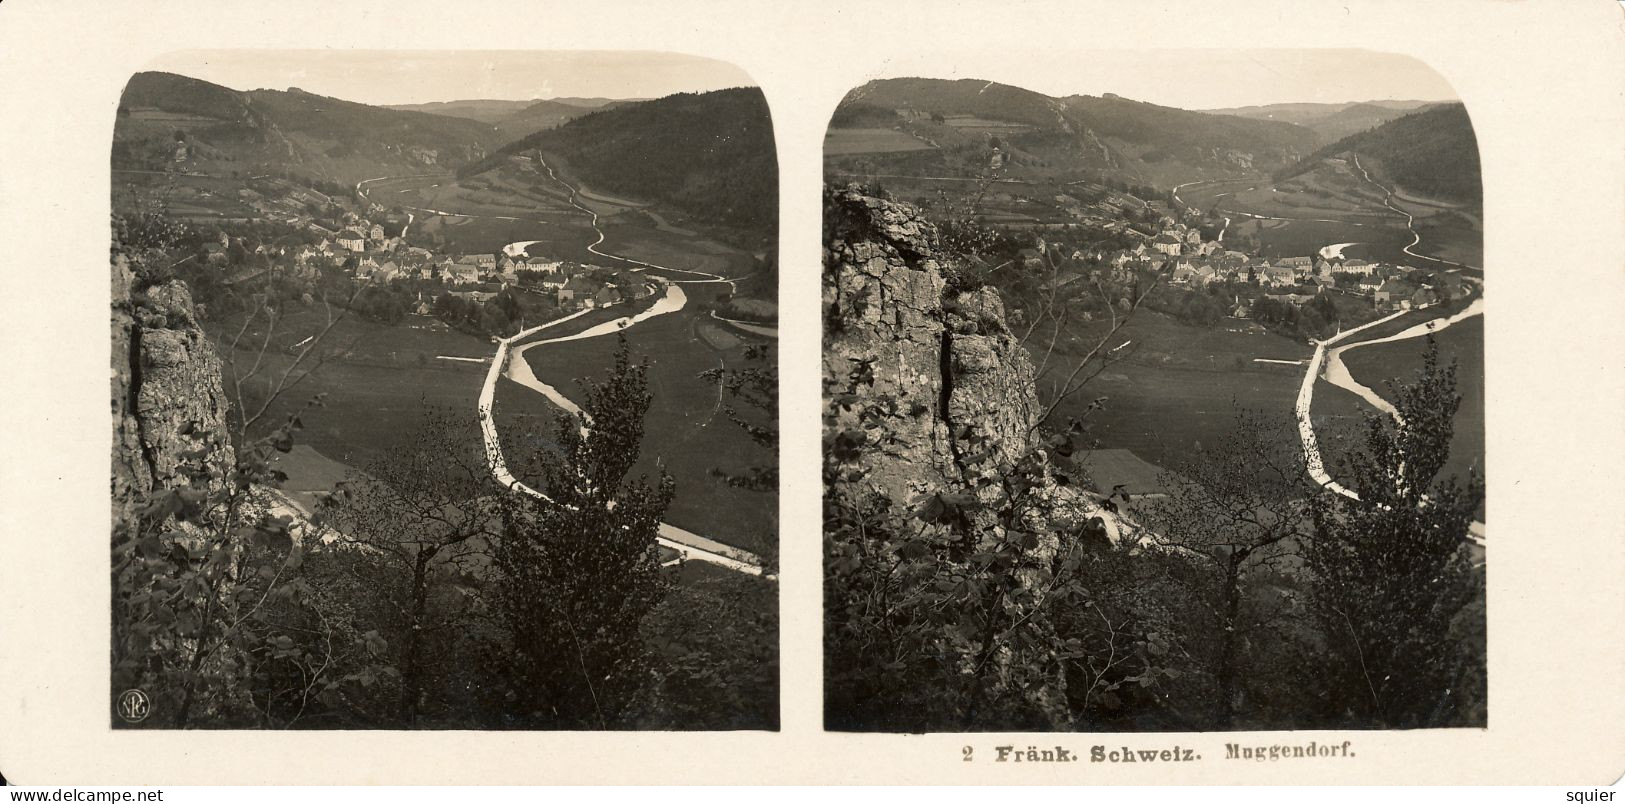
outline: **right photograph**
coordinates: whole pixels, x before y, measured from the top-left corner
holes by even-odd
[[[833,114],[824,143],[823,402],[825,728],[837,732],[1060,731],[1105,732],[1349,729],[1483,728],[1487,725],[1483,192],[1471,112],[1438,73],[1412,58],[1364,50],[1087,52],[1043,70],[886,77],[852,89]]]

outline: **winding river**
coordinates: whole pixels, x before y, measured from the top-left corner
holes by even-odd
[[[548,498],[513,475],[506,463],[493,413],[496,382],[501,375],[544,396],[553,404],[572,414],[583,414],[581,408],[557,390],[536,378],[522,354],[535,346],[604,336],[625,330],[650,319],[685,309],[688,299],[680,284],[727,283],[732,289],[734,280],[705,272],[673,268],[614,255],[598,248],[606,238],[596,213],[576,201],[577,189],[558,178],[544,161],[550,177],[571,190],[570,204],[589,214],[598,238],[587,249],[596,255],[634,265],[637,272],[649,269],[706,277],[698,280],[678,280],[655,276],[654,280],[663,290],[661,297],[645,310],[595,325],[571,335],[526,342],[531,337],[593,311],[590,307],[497,340],[497,348],[478,397],[477,411],[487,463],[499,485],[544,501]],[[663,522],[658,527],[657,543],[687,558],[747,574],[763,576],[762,559],[750,553]],[[503,251],[516,257],[537,240],[511,243]],[[390,178],[382,177],[357,183],[357,192],[366,198],[365,184]],[[460,215],[436,210],[418,210],[440,215]],[[486,216],[512,220],[530,220],[503,216]]]

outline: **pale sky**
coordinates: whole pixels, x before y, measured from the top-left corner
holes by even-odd
[[[473,99],[529,100],[562,97],[652,98],[677,93],[755,85],[741,69],[720,61],[669,53],[626,51],[417,51],[317,50],[200,50],[169,53],[154,60],[142,69],[176,73],[240,90],[299,88],[312,93],[373,105],[404,104]]]
[[[1379,100],[1456,100],[1454,89],[1437,72],[1410,57],[1360,50],[1273,50],[1251,49],[1175,50],[1101,50],[1082,48],[1071,52],[995,50],[956,52],[948,59],[937,53],[889,60],[881,77],[979,78],[1013,85],[1052,96],[1117,94],[1127,98],[1186,109],[1206,109],[1293,102],[1337,102]]]

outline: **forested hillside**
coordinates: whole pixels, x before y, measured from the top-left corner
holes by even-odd
[[[764,95],[756,88],[737,88],[697,94],[688,93],[596,111],[554,129],[538,132],[506,145],[491,157],[462,171],[465,177],[502,165],[504,157],[535,149],[564,158],[571,174],[594,189],[639,200],[663,203],[700,219],[764,232],[775,227],[777,216],[777,166],[771,121]]]
[[[413,104],[399,104],[386,106],[385,108],[404,111],[411,111],[465,118],[487,123],[494,124],[536,103],[536,101],[516,100],[473,99]]]
[[[1292,123],[1313,130],[1324,143],[1329,143],[1431,105],[1437,101],[1403,100],[1373,100],[1362,102],[1318,103],[1286,103],[1203,110],[1204,113]]]
[[[1321,149],[1278,174],[1277,179],[1289,178],[1311,170],[1324,159],[1350,153],[1375,161],[1383,178],[1407,190],[1476,206],[1483,200],[1477,141],[1469,115],[1462,104],[1449,104],[1432,107],[1388,122],[1374,129],[1346,137]]]

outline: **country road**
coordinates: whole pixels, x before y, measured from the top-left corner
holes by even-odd
[[[1326,470],[1313,426],[1311,415],[1315,380],[1323,375],[1328,382],[1353,392],[1374,407],[1399,421],[1398,413],[1393,405],[1368,387],[1356,381],[1342,364],[1341,354],[1350,349],[1425,336],[1482,313],[1484,300],[1482,294],[1467,307],[1451,315],[1423,322],[1390,336],[1338,346],[1337,344],[1360,332],[1395,319],[1412,311],[1403,310],[1342,332],[1328,339],[1314,341],[1315,351],[1308,364],[1294,408],[1307,469],[1312,479],[1324,489],[1357,501],[1359,495],[1335,481]],[[1487,528],[1483,522],[1473,522],[1468,538],[1478,547],[1484,547]],[[1430,305],[1424,305],[1415,309],[1424,309]]]
[[[1361,165],[1357,153],[1353,158],[1353,162],[1366,181],[1384,192],[1384,203],[1387,208],[1405,217],[1407,227],[1413,236],[1413,241],[1402,249],[1404,253],[1414,257],[1443,265],[1474,271],[1481,271],[1481,268],[1447,260],[1419,253],[1413,249],[1421,243],[1421,236],[1414,226],[1415,216],[1394,204],[1394,191],[1373,179],[1365,167]]]
[[[562,409],[572,413],[582,413],[578,406],[555,389],[536,378],[523,357],[523,352],[535,346],[601,336],[625,330],[644,320],[683,309],[687,298],[675,283],[666,283],[667,294],[652,307],[640,313],[599,324],[575,334],[530,342],[514,349],[515,344],[545,330],[573,319],[589,311],[584,310],[523,331],[509,338],[501,339],[481,391],[477,408],[488,463],[500,485],[547,502],[545,495],[514,477],[506,464],[493,414],[496,379],[505,375],[519,384],[540,393]],[[663,522],[659,526],[657,542],[689,559],[717,565],[735,571],[753,575],[762,575],[761,559],[746,552]]]
[[[1287,222],[1299,222],[1332,223],[1359,227],[1371,226],[1376,224],[1336,219],[1305,218],[1273,216],[1220,208],[1215,205],[1214,210],[1223,215],[1234,215],[1257,220],[1269,220]],[[1209,183],[1209,181],[1186,182],[1173,188],[1172,194],[1177,204],[1190,206],[1177,196],[1179,190],[1193,185]],[[1216,205],[1217,199],[1232,193],[1225,193],[1213,198]],[[1238,180],[1224,180],[1211,183],[1225,183]],[[1230,221],[1227,217],[1226,226]]]
[[[638,266],[632,270],[640,271],[648,268],[707,277],[701,280],[672,280],[684,283],[727,283],[731,290],[735,288],[734,281],[711,273],[687,269],[672,268],[621,256],[602,251],[597,247],[605,242],[606,235],[599,223],[599,217],[597,212],[581,204],[578,200],[580,190],[557,176],[552,166],[543,159],[539,159],[540,164],[547,172],[550,178],[570,191],[569,202],[573,207],[591,216],[591,224],[598,236],[595,241],[586,247],[589,252],[603,257]]]
[[[521,341],[592,311],[585,309],[500,339],[478,399],[477,409],[487,461],[497,482],[507,488],[544,501],[547,497],[514,477],[506,464],[493,414],[496,380],[505,375],[522,386],[538,392],[555,405],[574,414],[582,410],[560,392],[537,379],[523,358],[523,351],[545,344],[585,339],[620,332],[650,318],[683,310],[688,300],[680,285],[721,282],[733,287],[733,280],[704,272],[671,268],[616,255],[597,249],[606,239],[596,213],[576,202],[577,189],[557,177],[544,161],[550,177],[571,190],[570,203],[589,215],[599,238],[587,249],[593,254],[639,266],[633,270],[653,269],[706,277],[700,280],[655,279],[666,290],[660,299],[643,312],[602,323],[575,334],[517,345]],[[685,557],[751,575],[763,575],[762,559],[747,552],[663,522],[659,526],[657,542]],[[357,183],[356,191],[366,198],[364,185],[393,177],[382,177]],[[434,210],[420,210],[438,215],[458,215]]]

